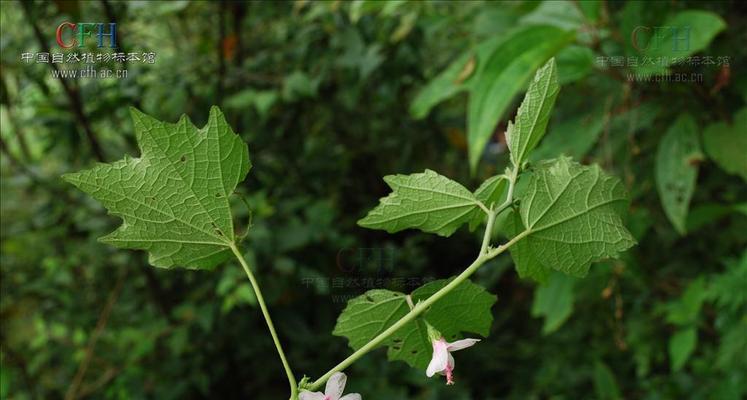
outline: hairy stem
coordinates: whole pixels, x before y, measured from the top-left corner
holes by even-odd
[[[408,313],[365,345],[356,351],[321,377],[308,386],[309,390],[314,391],[320,388],[334,373],[339,372],[345,369],[364,355],[378,346],[391,335],[408,323],[415,319],[432,305],[460,284],[470,276],[486,262],[502,253],[512,245],[530,233],[529,229],[523,232],[512,239],[508,242],[494,249],[489,249],[490,238],[492,233],[493,224],[496,216],[496,212],[492,211],[488,213],[488,225],[485,232],[481,251],[477,258],[461,273],[448,284],[425,300],[416,304]]]
[[[492,211],[488,213],[488,217],[486,227],[480,251],[480,256],[486,254],[491,241],[492,235],[493,227],[497,214],[497,213]]]
[[[290,387],[291,393],[291,400],[296,399],[298,395],[297,383],[285,355],[278,337],[259,286],[248,264],[239,250],[236,245],[232,243],[230,247],[235,256],[239,261],[248,276],[266,322],[281,361],[285,370]]]

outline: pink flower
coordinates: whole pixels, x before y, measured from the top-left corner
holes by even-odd
[[[458,340],[452,343],[447,342],[442,336],[436,340],[432,340],[433,352],[432,358],[427,368],[426,375],[430,377],[437,373],[446,376],[447,385],[454,385],[453,372],[455,365],[454,359],[450,352],[461,350],[469,347],[480,341],[479,339],[468,339]]]
[[[325,393],[317,392],[311,392],[304,390],[299,394],[299,400],[363,400],[360,394],[355,393],[342,396],[347,378],[345,374],[341,372],[337,372],[330,377],[326,384]]]

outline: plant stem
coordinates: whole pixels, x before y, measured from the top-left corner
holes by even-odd
[[[291,391],[291,400],[296,399],[298,395],[297,383],[285,355],[269,313],[259,286],[248,264],[239,250],[236,245],[232,243],[230,246],[231,250],[239,261],[246,273],[250,281],[265,320],[282,363],[285,370]]]
[[[490,245],[490,241],[492,237],[493,226],[497,215],[497,213],[492,210],[488,213],[488,217],[486,227],[479,255],[483,255],[487,253],[489,245]]]
[[[475,272],[481,266],[487,261],[502,253],[512,245],[530,233],[529,229],[523,232],[512,239],[508,242],[492,250],[488,250],[488,245],[492,231],[492,226],[495,220],[495,212],[489,212],[488,224],[483,241],[483,249],[478,256],[466,269],[450,282],[427,299],[418,303],[404,316],[365,345],[356,351],[321,377],[308,386],[308,390],[314,391],[318,389],[335,373],[345,369],[364,355],[381,344],[386,339],[405,325],[413,320],[425,311],[433,304],[460,284]]]

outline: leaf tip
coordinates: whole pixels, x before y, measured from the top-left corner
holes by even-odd
[[[76,181],[79,174],[78,172],[73,172],[69,173],[61,174],[60,178],[64,181],[71,184],[75,184]]]
[[[142,119],[142,117],[146,115],[146,114],[137,108],[133,106],[129,106],[128,108],[132,119],[134,120],[138,120]]]

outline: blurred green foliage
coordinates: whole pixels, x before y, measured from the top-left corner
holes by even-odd
[[[369,399],[622,398],[659,399],[740,399],[747,395],[747,190],[745,183],[744,114],[747,78],[735,68],[747,62],[742,33],[747,29],[747,8],[740,2],[353,2],[120,2],[108,1],[0,2],[1,200],[0,397],[12,399],[61,398],[283,398],[287,389],[253,294],[240,267],[230,262],[208,272],[150,268],[143,253],[117,250],[95,241],[120,223],[94,201],[58,179],[61,174],[137,153],[128,108],[133,105],[162,120],[175,121],[184,112],[202,127],[211,105],[220,105],[233,129],[249,144],[254,169],[239,189],[251,208],[251,216],[238,195],[233,200],[240,227],[250,226],[247,246],[295,372],[318,376],[349,353],[345,340],[330,334],[347,299],[375,287],[410,291],[426,280],[453,276],[471,260],[478,237],[462,228],[448,240],[410,231],[393,235],[359,228],[354,224],[387,190],[380,176],[432,169],[461,182],[476,184],[508,165],[503,132],[535,67],[555,55],[562,84],[547,134],[534,153],[538,159],[564,152],[622,177],[633,199],[628,224],[639,243],[619,261],[594,264],[587,278],[548,282],[546,287],[518,279],[506,254],[479,271],[476,281],[498,295],[491,334],[478,350],[460,353],[456,387],[447,387],[402,363],[388,363],[382,350],[365,357],[350,369],[348,389]],[[55,79],[50,64],[23,62],[22,53],[55,50],[54,31],[61,21],[117,21],[120,51],[157,53],[156,64],[129,62],[127,79]],[[680,114],[691,116],[703,153],[686,161],[698,167],[681,234],[667,218],[657,186],[657,148]],[[631,36],[635,28],[667,25],[690,26],[690,45],[682,56],[730,57],[728,64],[665,64],[673,74],[702,74],[695,82],[659,82],[632,75],[652,69],[627,65],[627,57],[641,56]],[[495,111],[481,132],[484,148],[469,138],[474,94],[495,100],[478,103]],[[572,32],[569,41],[545,47],[542,32]],[[488,73],[510,86],[473,83]],[[613,65],[611,57],[624,57],[626,66]],[[468,153],[478,162],[471,174]],[[534,32],[533,41],[521,37],[522,32]]]

